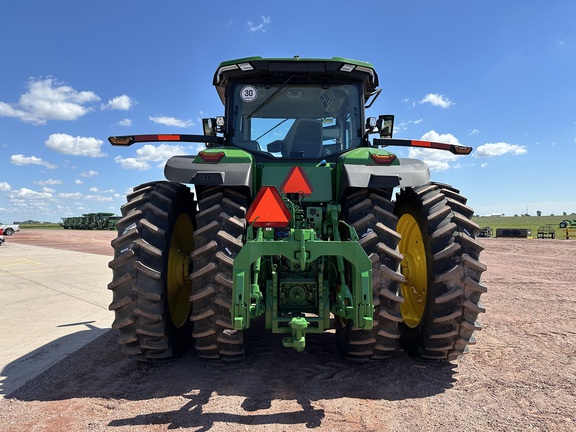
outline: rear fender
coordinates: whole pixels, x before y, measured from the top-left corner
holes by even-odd
[[[164,169],[164,175],[169,181],[204,186],[215,186],[219,185],[238,186],[247,186],[252,194],[253,176],[253,165],[250,160],[242,162],[226,163],[201,163],[197,162],[197,156],[173,156],[167,162]]]
[[[350,164],[344,164],[342,170],[342,183],[341,194],[348,188],[368,188],[391,189],[398,186],[403,188],[408,187],[413,187],[426,184],[430,181],[430,172],[428,166],[422,161],[417,159],[399,158],[399,165],[374,166]]]

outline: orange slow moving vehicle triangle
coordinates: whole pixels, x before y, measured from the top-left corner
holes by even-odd
[[[283,193],[296,193],[304,195],[310,195],[313,189],[310,183],[308,178],[302,168],[298,166],[294,166],[296,167],[292,167],[282,185],[280,189]]]
[[[246,215],[247,221],[255,227],[286,227],[292,216],[290,212],[276,188],[272,186],[263,186],[260,190],[255,198]]]

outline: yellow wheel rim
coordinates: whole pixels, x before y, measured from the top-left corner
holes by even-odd
[[[406,281],[402,284],[401,289],[404,300],[400,308],[402,317],[405,323],[408,327],[415,328],[420,322],[423,316],[426,303],[427,287],[427,272],[426,253],[423,238],[418,224],[415,218],[410,214],[405,214],[400,217],[397,227],[397,231],[402,235],[399,245],[399,250],[403,254],[404,258],[401,264],[402,273],[405,277]]]
[[[167,297],[169,310],[172,322],[176,328],[180,328],[187,322],[191,306],[190,297],[192,285],[189,279],[189,265],[191,260],[190,255],[194,248],[193,233],[193,226],[190,217],[184,213],[177,218],[172,234],[168,255],[167,290]]]

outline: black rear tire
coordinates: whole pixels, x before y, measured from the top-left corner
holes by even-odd
[[[196,217],[198,228],[194,235],[196,246],[192,256],[194,263],[194,272],[190,275],[193,285],[192,295],[193,309],[191,319],[194,323],[193,335],[197,355],[205,359],[232,362],[242,360],[245,356],[244,330],[233,330],[231,318],[232,294],[232,275],[234,259],[243,246],[246,226],[245,218],[247,202],[246,196],[235,189],[224,187],[215,187],[204,191],[199,202],[199,212]]]
[[[115,257],[108,265],[113,271],[113,280],[107,287],[113,291],[113,300],[109,307],[116,313],[112,327],[119,330],[118,342],[126,354],[141,361],[150,361],[181,355],[189,346],[192,330],[192,324],[189,319],[191,308],[190,299],[191,283],[186,276],[190,271],[190,254],[193,248],[193,226],[196,204],[188,187],[180,184],[162,181],[139,185],[127,198],[127,203],[121,207],[122,216],[117,222],[118,237],[112,241]]]
[[[402,258],[396,249],[400,238],[395,229],[397,218],[393,213],[393,206],[386,191],[361,189],[346,196],[343,202],[343,216],[346,222],[354,227],[360,239],[360,243],[372,262],[372,278],[373,300],[375,309],[374,318],[374,326],[372,330],[362,330],[353,327],[350,321],[335,316],[336,337],[339,350],[350,360],[361,361],[372,359],[383,359],[391,357],[397,349],[399,337],[398,323],[402,321],[400,313],[400,305],[402,298],[398,295],[403,277],[398,271]]]
[[[418,358],[433,360],[448,361],[459,357],[468,350],[468,345],[475,343],[473,332],[482,328],[476,318],[484,309],[480,301],[480,295],[487,290],[480,282],[481,273],[487,268],[478,260],[483,246],[475,239],[479,227],[469,219],[474,211],[466,205],[466,199],[460,195],[459,191],[447,185],[429,184],[419,187],[403,189],[397,197],[394,213],[399,217],[398,230],[404,239],[400,243],[400,250],[404,256],[402,270],[407,282],[401,286],[405,302],[401,309],[403,321],[400,326],[400,342],[405,351]]]

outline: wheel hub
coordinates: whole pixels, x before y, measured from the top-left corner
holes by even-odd
[[[400,307],[403,320],[408,327],[415,328],[419,324],[423,316],[426,303],[427,287],[427,269],[426,254],[423,237],[417,221],[411,214],[403,214],[398,222],[398,232],[401,234],[402,238],[399,244],[399,250],[403,254],[404,259],[401,264],[401,270],[406,280],[401,287],[402,294],[405,300]]]
[[[193,234],[193,226],[190,217],[184,213],[178,217],[174,226],[170,243],[168,259],[167,286],[167,291],[168,303],[171,319],[175,327],[180,328],[187,322],[191,307],[190,297],[192,284],[189,278],[189,269],[191,262],[190,255],[194,247]]]

